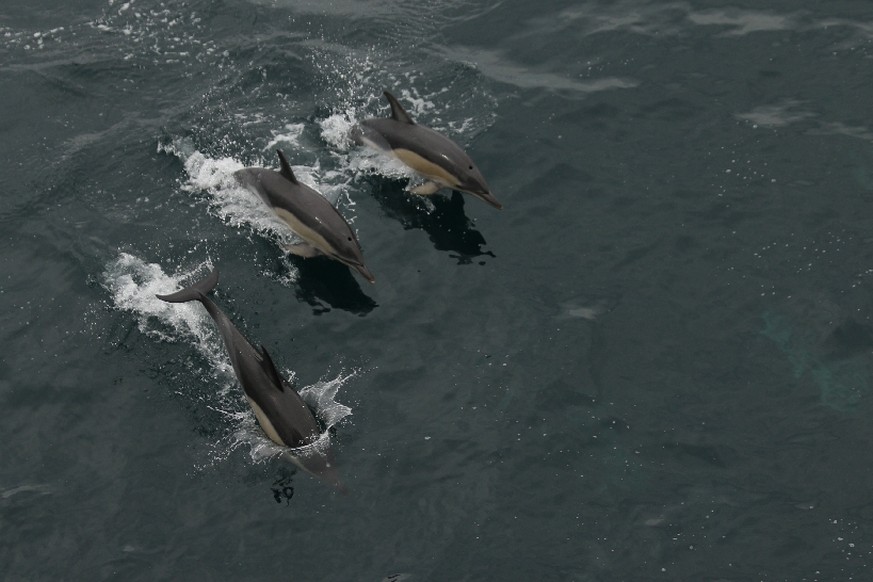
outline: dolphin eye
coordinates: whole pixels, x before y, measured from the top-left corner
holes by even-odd
[[[473,170],[473,166],[471,164],[469,167],[469,170]]]
[[[352,237],[350,235],[347,240],[350,242],[352,241]]]

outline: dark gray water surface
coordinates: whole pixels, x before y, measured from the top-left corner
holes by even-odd
[[[297,1],[7,0],[0,9],[0,238],[0,573],[4,580],[252,580],[373,581],[548,580],[867,580],[873,555],[873,233],[873,11],[867,2],[647,2]],[[331,437],[348,495],[341,494],[277,457],[248,410],[211,322],[199,307],[165,305],[152,297],[191,282],[213,265],[223,273],[215,299],[250,338],[269,347],[280,368],[335,416]],[[276,166],[273,149],[283,147],[300,179],[319,188],[354,225],[377,284],[370,285],[335,262],[283,256],[287,235],[230,176],[244,165]],[[418,121],[454,137],[475,159],[505,210],[457,193],[416,200],[400,167],[349,144],[346,131],[358,120],[388,113],[381,89],[392,89]]]

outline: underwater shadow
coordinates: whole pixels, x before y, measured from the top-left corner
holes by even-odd
[[[465,199],[462,193],[453,190],[451,196],[438,194],[419,198],[403,192],[396,181],[381,180],[370,180],[373,194],[386,215],[400,222],[405,230],[416,229],[424,230],[437,250],[447,252],[461,264],[472,264],[477,257],[489,256],[495,258],[494,252],[483,250],[486,243],[484,237],[474,226],[474,222],[464,214]],[[426,210],[428,201],[433,206],[433,210]]]
[[[309,474],[330,487],[338,494],[347,495],[350,489],[341,481],[331,449],[321,450],[317,444],[293,449],[287,449],[278,457],[287,464],[278,467],[279,471],[270,488],[273,498],[277,504],[290,505],[295,492],[294,483],[294,477],[299,470]]]
[[[293,262],[299,273],[295,292],[298,300],[306,302],[313,307],[313,313],[319,315],[334,309],[345,310],[363,317],[379,305],[370,297],[364,293],[358,281],[348,267],[325,257],[303,258],[292,256],[288,259]]]

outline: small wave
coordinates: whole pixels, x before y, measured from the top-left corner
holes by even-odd
[[[109,43],[124,52],[124,61],[149,61],[154,64],[182,64],[192,61],[209,64],[221,68],[229,55],[215,41],[204,37],[205,26],[201,15],[196,12],[179,12],[160,4],[156,5],[121,2],[116,6],[110,1],[103,15],[87,24],[113,40]]]
[[[5,500],[17,496],[29,494],[32,495],[48,495],[54,492],[53,488],[47,484],[24,484],[8,488],[0,489],[0,500]]]

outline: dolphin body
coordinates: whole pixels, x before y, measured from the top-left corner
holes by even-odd
[[[331,204],[319,193],[296,179],[286,158],[281,150],[276,150],[282,167],[279,172],[264,168],[246,168],[236,171],[234,175],[238,182],[255,194],[276,213],[303,242],[287,246],[285,250],[302,257],[323,255],[340,262],[357,271],[372,284],[376,280],[365,265],[357,237],[347,222]]]
[[[321,427],[312,412],[294,388],[282,378],[266,349],[262,345],[259,351],[254,348],[225,314],[207,295],[218,283],[219,275],[218,270],[213,270],[207,277],[185,289],[168,295],[155,295],[161,300],[172,303],[199,301],[213,319],[228,352],[236,375],[261,428],[268,438],[278,445],[289,448],[286,454],[296,464],[308,472],[340,489],[345,490],[332,463],[332,455],[329,448],[307,447],[316,443],[321,435]]]
[[[484,178],[468,155],[454,142],[445,136],[427,127],[416,124],[392,94],[386,90],[384,94],[391,105],[391,118],[374,118],[364,120],[351,129],[350,136],[357,145],[366,145],[380,151],[391,154],[429,181],[411,190],[414,194],[429,195],[444,187],[450,188],[470,194],[501,210],[502,205],[492,194]]]

